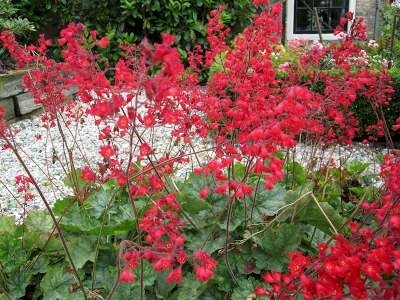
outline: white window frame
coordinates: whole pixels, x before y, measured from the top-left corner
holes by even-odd
[[[313,40],[319,40],[319,35],[318,33],[308,34],[295,34],[294,31],[294,24],[295,0],[287,0],[286,13],[286,40],[298,39]],[[337,40],[337,37],[332,33],[323,33],[322,36],[323,40]],[[354,13],[356,9],[356,0],[349,0],[349,11]]]

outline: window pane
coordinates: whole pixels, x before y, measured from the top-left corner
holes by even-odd
[[[340,8],[336,9],[331,9],[331,24],[333,29],[338,25],[339,25],[340,18],[344,13],[344,9]]]
[[[311,26],[312,14],[309,10],[305,9],[298,9],[296,14],[295,21],[296,19],[295,28],[295,32],[302,31],[309,31],[311,30]]]
[[[322,33],[332,33],[338,24],[340,18],[345,12],[348,8],[348,0],[295,0],[294,32],[295,33],[317,33],[318,29],[315,15],[314,8],[316,8],[318,13],[319,21],[321,28]]]
[[[302,8],[311,8],[312,10],[313,4],[313,0],[298,0],[297,3],[297,7]]]
[[[314,3],[314,7],[327,7],[327,9],[330,5],[330,0],[315,0]]]
[[[332,0],[332,7],[338,7],[345,8],[345,1],[343,0]]]
[[[324,32],[330,31],[331,30],[329,14],[329,9],[325,8],[319,8],[318,11],[319,22],[321,27],[321,30]],[[313,30],[317,31],[318,29],[317,24],[315,18],[314,19],[313,26]]]

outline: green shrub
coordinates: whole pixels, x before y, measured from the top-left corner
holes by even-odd
[[[12,31],[16,35],[23,35],[30,31],[34,31],[35,27],[32,25],[28,19],[15,16],[18,10],[11,2],[10,0],[2,0],[0,3],[0,31],[4,30],[8,30]]]
[[[26,18],[16,17],[18,10],[11,2],[10,0],[2,0],[0,3],[0,32],[4,30],[8,30],[12,31],[15,35],[20,36],[24,36],[31,32],[35,31],[34,25]],[[13,68],[13,63],[10,59],[8,53],[4,49],[0,49],[0,73],[6,72],[7,69]]]
[[[39,30],[50,37],[55,37],[60,29],[70,22],[82,22],[90,28],[96,28],[100,35],[107,35],[111,40],[111,49],[115,48],[120,43],[130,43],[139,41],[146,37],[152,42],[159,41],[161,33],[167,32],[177,36],[177,44],[183,55],[188,50],[199,44],[205,45],[206,26],[209,11],[216,8],[220,5],[226,5],[226,11],[223,16],[223,21],[227,26],[232,28],[233,33],[240,32],[249,22],[255,10],[250,0],[227,1],[207,0],[186,0],[182,1],[172,0],[110,0],[106,1],[96,0],[73,0],[69,1],[33,0],[34,1],[24,0],[18,2],[19,13],[33,22]],[[113,60],[118,54],[110,51],[103,53],[109,60]],[[36,39],[32,35],[30,39]]]
[[[400,21],[398,17],[396,22],[394,17],[399,14],[399,9],[389,4],[384,6],[383,12],[383,16],[381,29],[380,45],[379,50],[382,57],[386,58],[391,61],[391,65],[399,67],[400,61],[400,34],[399,25]]]

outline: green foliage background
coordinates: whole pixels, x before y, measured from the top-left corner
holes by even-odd
[[[213,0],[85,0],[63,0],[59,1],[49,0],[20,0],[14,2],[16,7],[20,10],[20,14],[33,22],[37,27],[39,32],[44,32],[49,36],[55,36],[59,30],[71,21],[84,23],[90,28],[95,28],[102,35],[106,34],[116,40],[132,42],[139,41],[146,36],[152,41],[158,41],[161,33],[166,32],[176,35],[179,48],[187,51],[197,44],[205,44],[205,29],[210,11],[221,5],[225,5],[224,23],[237,32],[247,24],[255,10],[250,0],[225,1]]]

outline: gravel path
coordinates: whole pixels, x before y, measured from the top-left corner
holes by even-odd
[[[29,119],[18,121],[11,125],[14,131],[18,132],[15,137],[15,142],[27,166],[39,184],[44,194],[50,203],[71,193],[62,183],[65,176],[65,148],[58,130],[54,128],[48,130],[42,127],[38,116],[34,116]],[[43,203],[37,195],[32,201],[27,202],[23,201],[21,195],[16,192],[15,175],[26,174],[11,151],[6,150],[0,152],[1,161],[0,166],[0,215],[14,215],[19,221],[29,209],[43,209]],[[74,157],[75,167],[80,167],[86,164],[92,165],[102,160],[97,151],[100,144],[98,140],[99,128],[92,122],[70,124],[69,128],[62,126],[63,130]],[[367,162],[376,161],[376,153],[383,150],[374,150],[367,146],[359,144],[351,147],[335,147],[324,151],[318,150],[317,156],[322,158],[316,164],[321,164],[331,157],[338,164],[343,164],[347,161],[356,160]],[[145,132],[143,136],[153,147],[160,156],[163,152],[178,153],[184,146],[170,144],[170,128],[159,128],[152,132]],[[313,149],[300,144],[296,149],[295,154],[296,159],[306,165]],[[183,176],[195,166],[195,158],[193,163],[182,165],[178,167],[178,176]],[[121,152],[121,158],[129,152],[126,141],[116,140]],[[206,149],[208,145],[195,141],[193,146],[197,151]],[[209,158],[210,153],[205,151],[199,154],[200,160],[205,161]],[[376,164],[372,164],[368,171],[378,172],[380,167]]]

